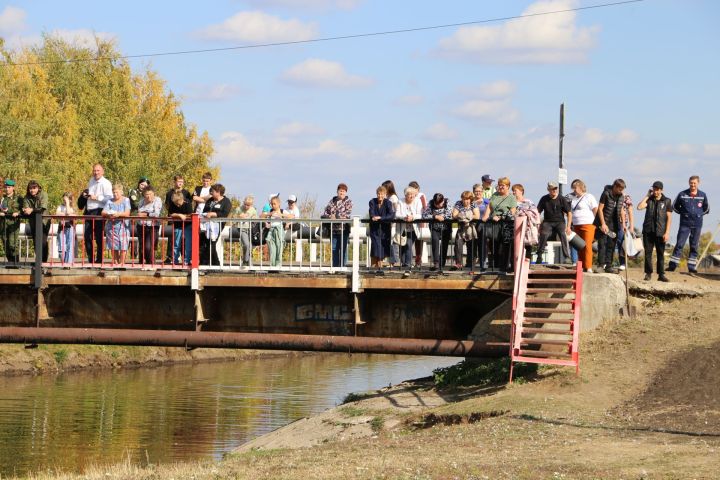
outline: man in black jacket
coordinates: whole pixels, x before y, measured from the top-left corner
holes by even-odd
[[[597,214],[598,225],[600,228],[600,236],[598,239],[598,264],[608,273],[614,273],[615,271],[612,266],[614,254],[616,248],[617,236],[620,229],[626,229],[625,213],[622,207],[624,200],[623,192],[626,187],[624,180],[620,179],[616,179],[610,188],[606,187],[600,198]]]
[[[672,201],[663,194],[663,182],[655,181],[646,195],[637,206],[637,210],[646,210],[642,233],[645,258],[645,280],[650,280],[653,271],[652,264],[652,250],[656,248],[658,281],[669,282],[664,272],[664,253],[670,232],[672,215]]]

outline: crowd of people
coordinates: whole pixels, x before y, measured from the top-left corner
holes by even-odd
[[[398,193],[392,180],[381,183],[362,216],[367,216],[372,266],[381,275],[386,267],[408,270],[420,267],[424,242],[420,239],[421,229],[429,228],[433,270],[449,266],[451,270],[512,270],[511,254],[515,216],[526,216],[525,254],[530,258],[536,249],[536,261],[542,264],[548,239],[559,239],[565,259],[574,263],[580,260],[587,273],[596,268],[613,273],[616,252],[620,270],[625,268],[624,238],[635,236],[634,204],[621,178],[606,186],[598,199],[590,193],[582,179],[572,181],[570,194],[561,197],[557,182],[547,182],[547,193],[536,203],[526,198],[524,186],[504,177],[482,176],[481,181],[462,193],[455,202],[439,192],[428,199],[414,180]],[[300,238],[324,237],[330,239],[333,267],[347,265],[350,225],[347,221],[354,214],[346,183],[341,183],[319,217],[325,221],[316,232],[308,224],[283,222],[300,217],[296,195],[289,195],[284,209],[279,193],[271,194],[260,212],[255,208],[253,196],[246,196],[235,212],[222,184],[213,182],[212,173],[202,175],[202,184],[188,192],[183,176],[175,174],[172,186],[161,199],[148,178],[143,176],[125,196],[125,186],[105,179],[103,165],[95,164],[86,189],[75,199],[73,192],[65,192],[58,208],[50,212],[47,194],[36,180],[28,183],[25,196],[17,195],[14,179],[4,179],[5,192],[0,203],[0,232],[7,262],[18,263],[18,237],[21,221],[27,220],[33,241],[40,240],[35,249],[46,263],[48,256],[49,212],[59,216],[57,234],[61,262],[72,264],[76,253],[74,216],[83,214],[85,249],[89,263],[102,263],[104,249],[110,250],[113,264],[126,264],[128,249],[143,264],[155,264],[162,216],[168,217],[173,232],[163,262],[188,266],[191,260],[191,214],[196,213],[203,219],[235,217],[246,220],[266,219],[261,228],[270,266],[281,265],[286,229],[297,231]],[[667,270],[678,268],[685,243],[690,239],[689,272],[696,271],[703,216],[709,212],[708,198],[699,188],[699,176],[689,178],[689,188],[679,193],[673,202],[663,193],[663,183],[656,180],[635,208],[646,212],[641,231],[647,281],[653,272],[652,251],[656,252],[655,268],[660,281],[666,281],[664,255],[670,233],[673,211],[681,215],[678,236]],[[217,245],[224,223],[203,221],[200,225],[200,264],[219,265]],[[250,264],[255,223],[239,222],[243,264]],[[594,260],[593,242],[597,241],[597,264]],[[449,245],[454,244],[454,258],[449,259]],[[43,231],[36,235],[39,224]]]

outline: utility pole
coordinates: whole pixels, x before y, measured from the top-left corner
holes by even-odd
[[[562,196],[563,194],[563,184],[567,184],[567,172],[565,169],[563,158],[563,152],[564,130],[564,103],[562,103],[560,107],[559,135],[559,168],[558,173],[559,195]]]

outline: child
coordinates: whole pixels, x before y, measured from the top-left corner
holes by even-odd
[[[71,264],[74,262],[75,240],[75,235],[74,220],[67,218],[59,218],[58,236],[60,256],[62,264]],[[74,204],[74,195],[70,192],[64,192],[62,198],[62,204],[57,207],[56,211],[56,215],[69,216],[74,216],[76,213],[72,205]]]

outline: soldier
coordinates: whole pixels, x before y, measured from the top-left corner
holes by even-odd
[[[673,272],[678,267],[684,246],[689,236],[690,242],[690,252],[688,260],[688,269],[690,273],[696,273],[698,250],[703,220],[703,216],[709,213],[709,204],[706,194],[699,190],[700,177],[695,175],[689,178],[689,188],[679,193],[673,204],[673,210],[680,215],[680,223],[675,248],[671,256],[667,271]]]
[[[15,194],[15,182],[9,178],[4,181],[5,187],[5,194],[0,202],[0,232],[2,235],[3,244],[6,258],[8,263],[19,263],[19,258],[17,252],[18,238],[21,219],[21,205],[22,199]]]

